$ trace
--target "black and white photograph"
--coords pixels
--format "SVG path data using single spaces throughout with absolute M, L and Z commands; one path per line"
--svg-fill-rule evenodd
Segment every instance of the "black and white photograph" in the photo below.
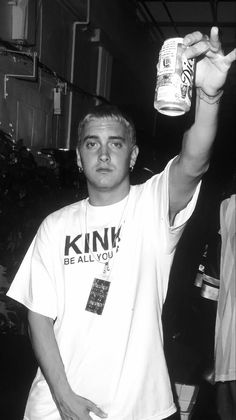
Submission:
M 152 0 L 0 0 L 0 420 L 236 420 L 236 414 L 236 49 L 236 1 L 212 0 L 194 1 Z

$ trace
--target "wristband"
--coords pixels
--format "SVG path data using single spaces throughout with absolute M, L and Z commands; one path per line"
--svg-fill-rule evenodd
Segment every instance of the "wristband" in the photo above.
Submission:
M 200 99 L 201 99 L 205 102 L 211 105 L 215 104 L 220 102 L 220 99 L 223 94 L 223 89 L 219 90 L 219 92 L 215 95 L 209 95 L 204 92 L 201 88 L 197 88 L 198 95 Z

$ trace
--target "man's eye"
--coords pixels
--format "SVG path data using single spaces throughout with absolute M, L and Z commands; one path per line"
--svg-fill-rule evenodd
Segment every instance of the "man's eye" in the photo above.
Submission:
M 122 142 L 118 141 L 114 141 L 113 140 L 112 145 L 114 148 L 118 148 L 118 149 L 122 148 Z
M 91 149 L 96 147 L 96 142 L 92 141 L 88 141 L 86 144 L 86 148 Z

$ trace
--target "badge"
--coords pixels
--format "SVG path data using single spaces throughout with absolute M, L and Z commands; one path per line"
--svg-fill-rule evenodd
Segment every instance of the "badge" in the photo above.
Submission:
M 90 312 L 94 313 L 98 315 L 101 315 L 103 311 L 107 297 L 110 285 L 110 282 L 106 280 L 98 278 L 95 278 L 92 285 L 88 300 L 85 309 Z

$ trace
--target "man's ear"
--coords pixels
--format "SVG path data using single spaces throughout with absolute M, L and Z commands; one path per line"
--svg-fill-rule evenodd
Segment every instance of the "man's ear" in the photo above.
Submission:
M 81 157 L 78 147 L 76 149 L 77 160 L 77 164 L 78 168 L 82 169 L 83 167 L 81 159 Z
M 137 145 L 134 145 L 131 152 L 130 161 L 130 167 L 134 167 L 135 164 L 139 153 L 139 149 Z

